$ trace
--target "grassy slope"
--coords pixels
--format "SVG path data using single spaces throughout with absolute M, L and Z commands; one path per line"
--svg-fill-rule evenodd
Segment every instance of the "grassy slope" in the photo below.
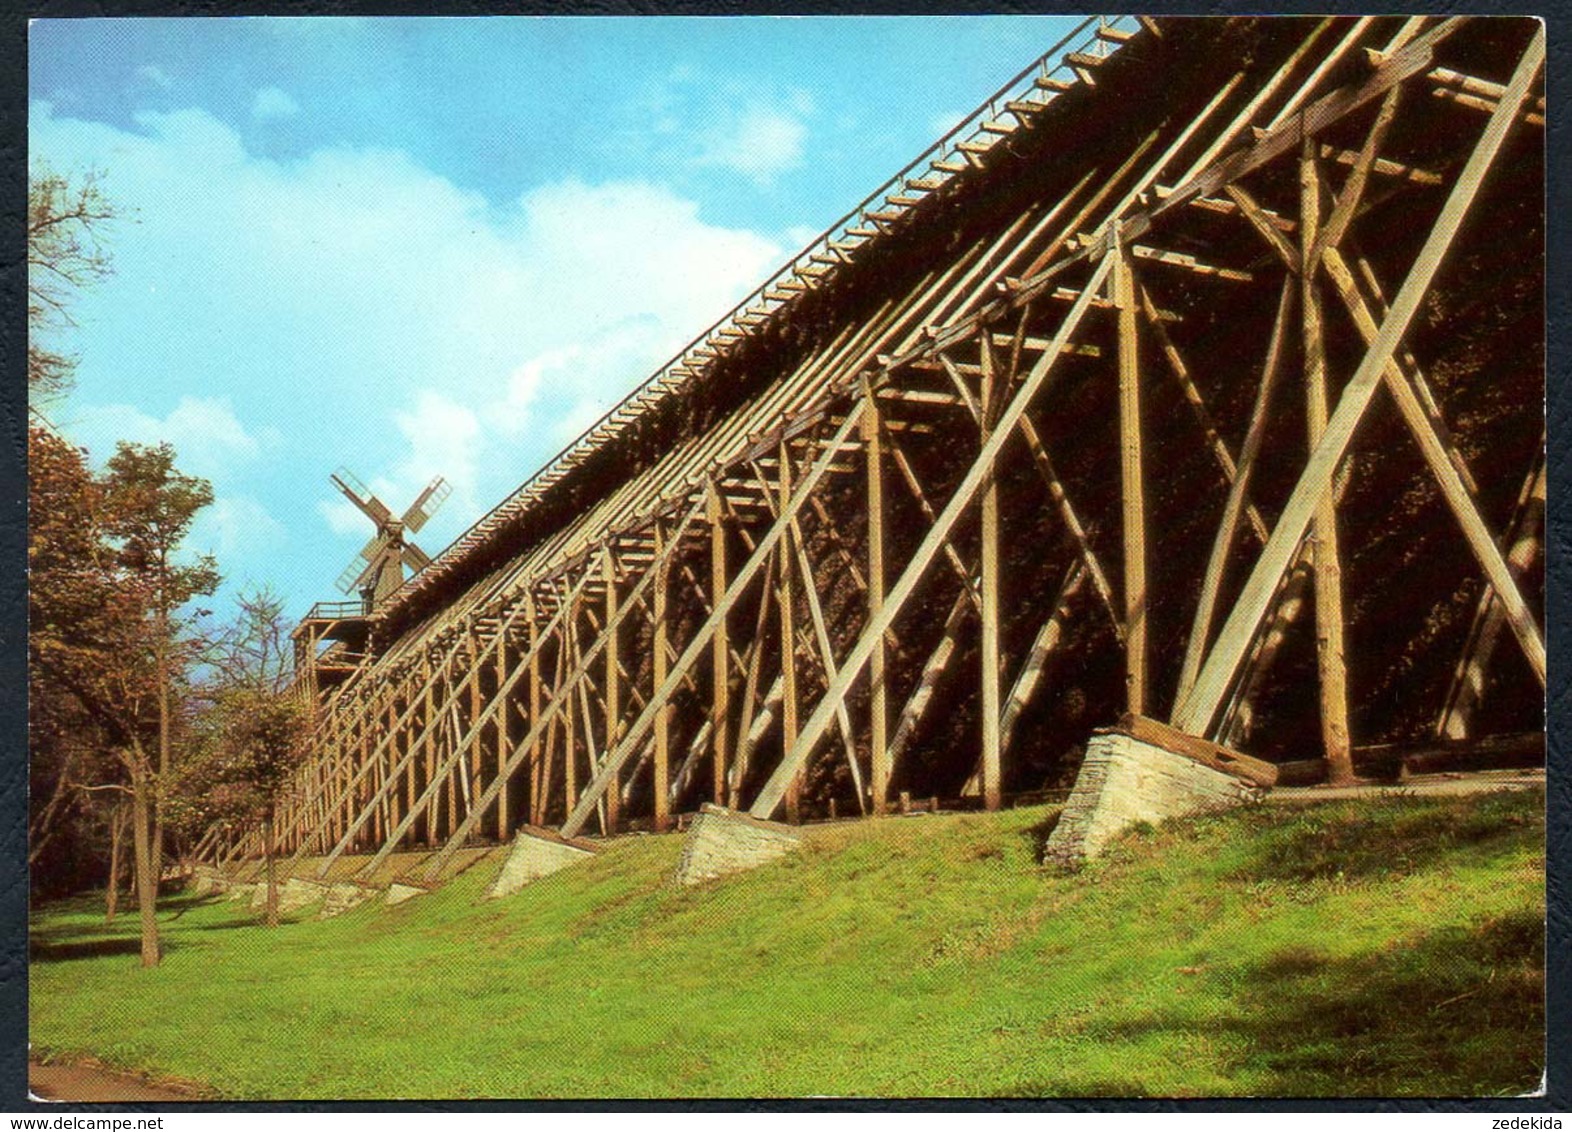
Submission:
M 392 909 L 367 904 L 335 920 L 259 928 L 242 903 L 174 899 L 164 917 L 168 959 L 154 972 L 134 967 L 134 915 L 107 931 L 93 901 L 51 905 L 33 916 L 32 1036 L 36 1051 L 90 1053 L 113 1063 L 204 1080 L 225 1095 L 248 1098 L 737 1095 L 1153 1095 L 1470 1094 L 1522 1091 L 1537 1084 L 1542 1063 L 1543 793 L 1254 810 L 1137 832 L 1079 876 L 1050 876 L 1034 864 L 1049 810 L 884 821 L 821 829 L 806 852 L 747 875 L 680 892 L 667 885 L 681 845 L 678 837 L 633 839 L 501 902 L 478 901 L 493 867 L 474 868 L 437 893 Z

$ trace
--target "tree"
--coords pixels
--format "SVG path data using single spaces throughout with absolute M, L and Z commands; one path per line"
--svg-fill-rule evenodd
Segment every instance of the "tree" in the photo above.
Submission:
M 76 359 L 44 345 L 44 340 L 75 325 L 68 310 L 79 291 L 111 273 L 111 263 L 104 240 L 105 230 L 116 214 L 100 191 L 98 174 L 88 173 L 75 183 L 40 163 L 31 169 L 28 214 L 28 386 L 30 399 L 45 401 L 63 394 L 69 387 Z
M 198 512 L 213 501 L 210 483 L 176 471 L 174 448 L 167 443 L 149 446 L 121 442 L 107 464 L 105 484 L 110 536 L 118 541 L 121 565 L 149 596 L 153 629 L 157 717 L 157 775 L 167 783 L 171 772 L 173 654 L 181 648 L 184 623 L 176 612 L 194 597 L 212 595 L 221 580 L 213 558 L 201 555 L 191 563 L 181 563 L 176 555 Z M 161 875 L 164 828 L 158 805 L 154 804 L 152 842 L 154 877 Z
M 170 763 L 170 699 L 176 671 L 188 663 L 191 642 L 181 635 L 192 616 L 177 612 L 191 598 L 213 591 L 219 579 L 211 559 L 179 562 L 177 552 L 197 510 L 212 499 L 207 483 L 177 473 L 172 449 L 121 445 L 103 476 L 94 476 L 84 454 L 44 427 L 30 430 L 29 625 L 30 684 L 35 703 L 50 704 L 56 721 L 78 714 L 92 725 L 75 748 L 81 763 L 53 763 L 55 787 L 63 774 L 73 775 L 77 792 L 104 791 L 130 800 L 135 883 L 141 919 L 143 965 L 157 965 L 159 952 L 155 907 L 160 873 L 158 794 Z M 35 767 L 60 749 L 58 721 L 54 731 L 32 735 Z
M 213 815 L 243 822 L 262 823 L 267 890 L 265 923 L 275 927 L 278 922 L 278 889 L 275 864 L 276 816 L 279 799 L 308 749 L 307 717 L 301 700 L 291 693 L 243 683 L 227 690 L 218 703 L 214 769 L 209 797 Z

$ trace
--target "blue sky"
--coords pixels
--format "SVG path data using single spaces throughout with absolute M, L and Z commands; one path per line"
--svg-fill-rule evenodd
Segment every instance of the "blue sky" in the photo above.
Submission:
M 269 583 L 288 598 L 291 615 L 337 593 L 332 582 L 372 531 L 327 480 L 342 463 L 400 511 L 435 473 L 454 484 L 453 498 L 416 540 L 433 555 L 780 264 L 1060 37 L 1074 22 L 1061 17 L 765 18 L 489 18 L 41 19 L 30 30 L 30 157 L 66 174 L 101 169 L 103 189 L 125 217 L 109 233 L 116 273 L 79 299 L 64 347 L 80 357 L 75 393 L 51 415 L 100 460 L 118 438 L 175 443 L 183 468 L 211 479 L 217 499 L 191 540 L 218 555 L 230 588 Z

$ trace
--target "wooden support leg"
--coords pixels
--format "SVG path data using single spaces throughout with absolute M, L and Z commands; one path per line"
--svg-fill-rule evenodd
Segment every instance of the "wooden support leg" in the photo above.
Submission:
M 1001 712 L 999 618 L 999 492 L 996 475 L 990 475 L 982 490 L 980 511 L 981 619 L 981 753 L 984 806 L 989 811 L 999 810 L 1002 800 L 999 720 Z M 981 441 L 985 446 L 988 441 L 997 398 L 992 347 L 986 334 L 981 339 L 982 391 Z
M 505 773 L 506 753 L 510 747 L 512 712 L 505 706 L 497 713 L 494 725 L 496 746 L 495 755 L 495 776 L 501 783 L 498 799 L 497 836 L 499 841 L 506 842 L 510 837 L 512 830 L 511 820 L 513 799 Z M 497 643 L 495 659 L 495 683 L 499 695 L 504 695 L 508 682 L 509 643 L 505 635 Z
M 729 638 L 726 618 L 722 616 L 711 639 L 712 694 L 711 715 L 711 738 L 713 762 L 712 797 L 716 805 L 724 806 L 726 801 L 726 773 L 729 760 L 728 738 L 729 696 Z M 711 535 L 711 591 L 719 597 L 728 589 L 726 534 L 720 485 L 712 479 L 708 489 L 707 514 Z
M 654 529 L 654 556 L 659 564 L 654 584 L 653 607 L 653 639 L 652 678 L 653 688 L 658 689 L 666 682 L 669 665 L 668 651 L 670 647 L 668 620 L 669 567 L 662 555 L 664 526 L 658 521 Z M 670 704 L 659 708 L 654 721 L 653 817 L 656 832 L 667 831 L 671 825 L 669 789 Z
M 1127 711 L 1143 715 L 1147 699 L 1147 664 L 1146 521 L 1144 496 L 1137 317 L 1138 307 L 1129 255 L 1122 246 L 1116 249 L 1112 299 L 1118 309 L 1119 405 L 1124 563 L 1124 611 L 1126 657 Z
M 798 702 L 795 623 L 793 599 L 793 570 L 791 548 L 794 532 L 788 528 L 780 541 L 780 556 L 778 564 L 778 601 L 781 647 L 781 674 L 783 686 L 782 730 L 783 760 L 787 757 L 796 741 L 798 732 Z M 805 772 L 805 766 L 792 776 L 786 788 L 786 818 L 789 823 L 796 824 L 801 821 L 800 802 Z M 785 514 L 791 495 L 790 452 L 783 440 L 779 452 L 779 513 Z
M 885 583 L 884 542 L 883 458 L 878 403 L 871 390 L 865 390 L 862 433 L 865 450 L 867 473 L 868 556 L 867 617 L 876 618 L 883 604 Z M 870 658 L 870 737 L 872 810 L 877 816 L 886 813 L 891 767 L 887 736 L 888 720 L 887 690 L 885 682 L 886 644 L 881 637 Z
M 604 557 L 603 582 L 605 588 L 606 642 L 605 648 L 604 745 L 608 752 L 615 748 L 621 725 L 621 679 L 618 619 L 617 570 L 613 555 L 609 553 Z M 615 832 L 621 825 L 620 805 L 622 792 L 615 768 L 605 794 L 607 833 Z
M 1316 639 L 1322 742 L 1331 784 L 1344 785 L 1354 781 L 1348 715 L 1341 564 L 1334 493 L 1328 488 L 1317 505 L 1310 530 L 1315 587 Z M 1321 220 L 1321 186 L 1316 157 L 1317 145 L 1313 138 L 1305 137 L 1300 164 L 1301 204 L 1301 299 L 1308 441 L 1310 452 L 1314 452 L 1326 430 L 1328 407 L 1322 308 L 1316 277 Z

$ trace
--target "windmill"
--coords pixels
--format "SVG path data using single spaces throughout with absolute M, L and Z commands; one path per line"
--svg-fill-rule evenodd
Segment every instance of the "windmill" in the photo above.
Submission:
M 391 596 L 404 582 L 404 565 L 415 574 L 432 560 L 407 537 L 419 531 L 451 493 L 451 487 L 440 475 L 434 478 L 399 519 L 353 475 L 341 467 L 331 475 L 332 482 L 376 525 L 376 533 L 337 579 L 337 587 L 345 594 L 359 590 L 368 612 Z

